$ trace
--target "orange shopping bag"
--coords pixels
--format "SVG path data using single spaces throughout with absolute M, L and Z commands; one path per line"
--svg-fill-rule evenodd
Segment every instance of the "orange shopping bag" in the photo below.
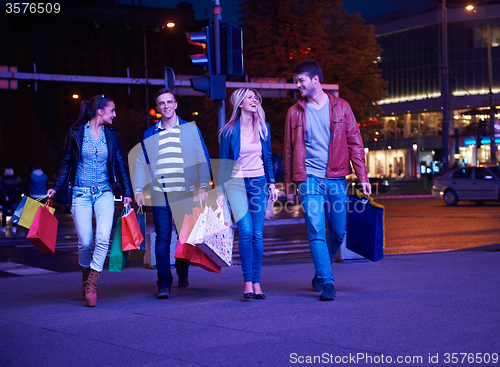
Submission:
M 137 249 L 144 240 L 141 229 L 138 222 L 134 211 L 130 207 L 126 208 L 129 210 L 126 214 L 122 216 L 122 251 L 126 251 L 133 250 Z
M 58 221 L 55 217 L 51 210 L 52 201 L 48 200 L 46 204 L 39 207 L 37 211 L 28 233 L 27 238 L 41 253 L 55 253 L 55 248 L 57 236 Z

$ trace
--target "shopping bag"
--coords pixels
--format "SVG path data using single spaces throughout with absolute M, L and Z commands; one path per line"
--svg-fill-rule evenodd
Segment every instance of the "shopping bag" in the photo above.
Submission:
M 234 237 L 234 230 L 225 222 L 222 207 L 218 207 L 216 211 L 208 212 L 209 221 L 218 221 L 218 229 L 211 233 L 207 233 L 203 239 L 202 243 L 196 245 L 202 252 L 218 266 L 223 267 L 231 266 Z M 215 229 L 215 225 L 210 228 Z
M 139 224 L 136 217 L 135 211 L 128 206 L 126 209 L 126 214 L 122 216 L 122 250 L 125 251 L 133 250 L 137 249 L 144 240 Z
M 203 229 L 200 229 L 202 222 L 206 220 L 206 213 L 205 213 L 209 208 L 208 207 L 202 208 L 197 207 L 193 209 L 193 225 L 189 234 L 185 242 L 191 245 L 195 246 L 197 242 L 201 242 L 201 240 L 199 240 L 198 232 Z
M 195 247 L 186 243 L 186 241 L 193 227 L 193 215 L 186 214 L 184 219 L 179 233 L 179 237 L 174 254 L 174 258 L 178 259 L 184 262 L 190 263 L 191 257 L 193 256 Z
M 138 249 L 142 250 L 146 250 L 146 215 L 143 211 L 143 206 L 140 206 L 138 210 L 137 209 L 136 217 L 140 227 L 141 233 L 144 239 L 139 246 Z
M 216 264 L 210 259 L 197 247 L 190 246 L 194 249 L 194 252 L 189 263 L 193 265 L 198 266 L 208 271 L 219 273 L 220 273 L 221 267 Z
M 35 200 L 31 198 L 27 197 L 26 201 L 19 220 L 18 224 L 28 229 L 30 228 L 33 222 L 39 207 L 43 206 L 44 204 L 40 202 L 47 196 L 45 196 Z M 55 210 L 53 207 L 48 207 L 48 210 L 53 214 Z
M 193 215 L 186 215 L 183 221 L 175 251 L 174 258 L 178 259 L 184 262 L 204 268 L 206 270 L 220 273 L 220 267 L 214 263 L 198 248 L 187 243 L 186 241 L 193 227 L 194 217 L 199 214 L 200 211 L 195 208 Z
M 372 261 L 378 261 L 383 258 L 384 240 L 384 206 L 374 202 L 372 198 L 364 195 L 356 189 L 355 195 L 348 196 L 347 211 L 347 221 L 346 244 L 347 249 L 351 250 Z
M 195 245 L 201 244 L 204 242 L 204 238 L 219 231 L 221 227 L 221 224 L 218 218 L 214 213 L 213 209 L 207 206 L 204 210 L 202 214 L 199 216 L 187 241 L 188 244 Z
M 27 196 L 23 196 L 22 200 L 21 201 L 18 205 L 15 211 L 11 217 L 10 221 L 14 223 L 18 223 L 22 213 L 25 205 L 28 198 Z
M 122 217 L 125 213 L 125 209 L 123 209 L 121 214 L 117 220 L 114 234 L 110 252 L 109 259 L 109 271 L 114 272 L 121 272 L 123 269 L 128 259 L 129 252 L 127 251 L 124 252 L 122 249 Z
M 52 205 L 52 201 L 48 200 L 46 204 L 39 207 L 26 238 L 42 253 L 54 253 L 55 249 L 57 236 L 58 220 L 50 210 L 50 205 Z

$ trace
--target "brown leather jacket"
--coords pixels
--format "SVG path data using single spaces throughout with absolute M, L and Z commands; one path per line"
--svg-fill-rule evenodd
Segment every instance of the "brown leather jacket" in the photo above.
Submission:
M 344 100 L 335 96 L 331 91 L 323 90 L 329 95 L 331 130 L 331 137 L 329 149 L 329 159 L 326 173 L 326 177 L 340 177 L 352 174 L 351 161 L 360 182 L 368 182 L 363 143 L 356 120 L 348 103 Z M 289 108 L 286 118 L 283 155 L 283 168 L 287 194 L 294 193 L 292 183 L 296 181 L 305 181 L 307 176 L 305 164 L 306 152 L 305 136 L 306 132 L 306 104 L 305 100 L 300 100 Z

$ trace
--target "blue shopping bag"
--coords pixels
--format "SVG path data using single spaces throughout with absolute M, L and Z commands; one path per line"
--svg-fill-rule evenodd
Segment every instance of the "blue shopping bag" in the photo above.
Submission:
M 367 196 L 356 190 L 356 194 L 348 196 L 347 210 L 346 248 L 374 262 L 383 259 L 384 239 L 384 206 L 375 203 L 371 197 Z
M 15 211 L 11 217 L 10 221 L 14 223 L 18 223 L 22 214 L 22 212 L 24 208 L 28 197 L 24 195 L 21 201 L 18 205 Z

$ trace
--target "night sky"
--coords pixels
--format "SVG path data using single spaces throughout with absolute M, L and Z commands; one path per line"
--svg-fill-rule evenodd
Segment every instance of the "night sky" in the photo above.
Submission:
M 353 13 L 357 10 L 359 10 L 363 18 L 366 18 L 390 12 L 415 6 L 420 4 L 432 2 L 432 0 L 344 0 L 345 7 L 349 13 Z M 198 19 L 213 18 L 212 10 L 214 2 L 210 0 L 142 0 L 142 4 L 147 6 L 168 7 L 175 7 L 177 3 L 184 1 L 189 1 L 193 6 L 195 10 L 195 17 Z M 241 0 L 219 0 L 223 10 L 222 19 L 223 22 L 229 22 L 238 23 L 238 5 Z M 133 0 L 120 0 L 120 4 L 131 4 Z M 135 0 L 135 4 L 139 4 L 139 0 Z

